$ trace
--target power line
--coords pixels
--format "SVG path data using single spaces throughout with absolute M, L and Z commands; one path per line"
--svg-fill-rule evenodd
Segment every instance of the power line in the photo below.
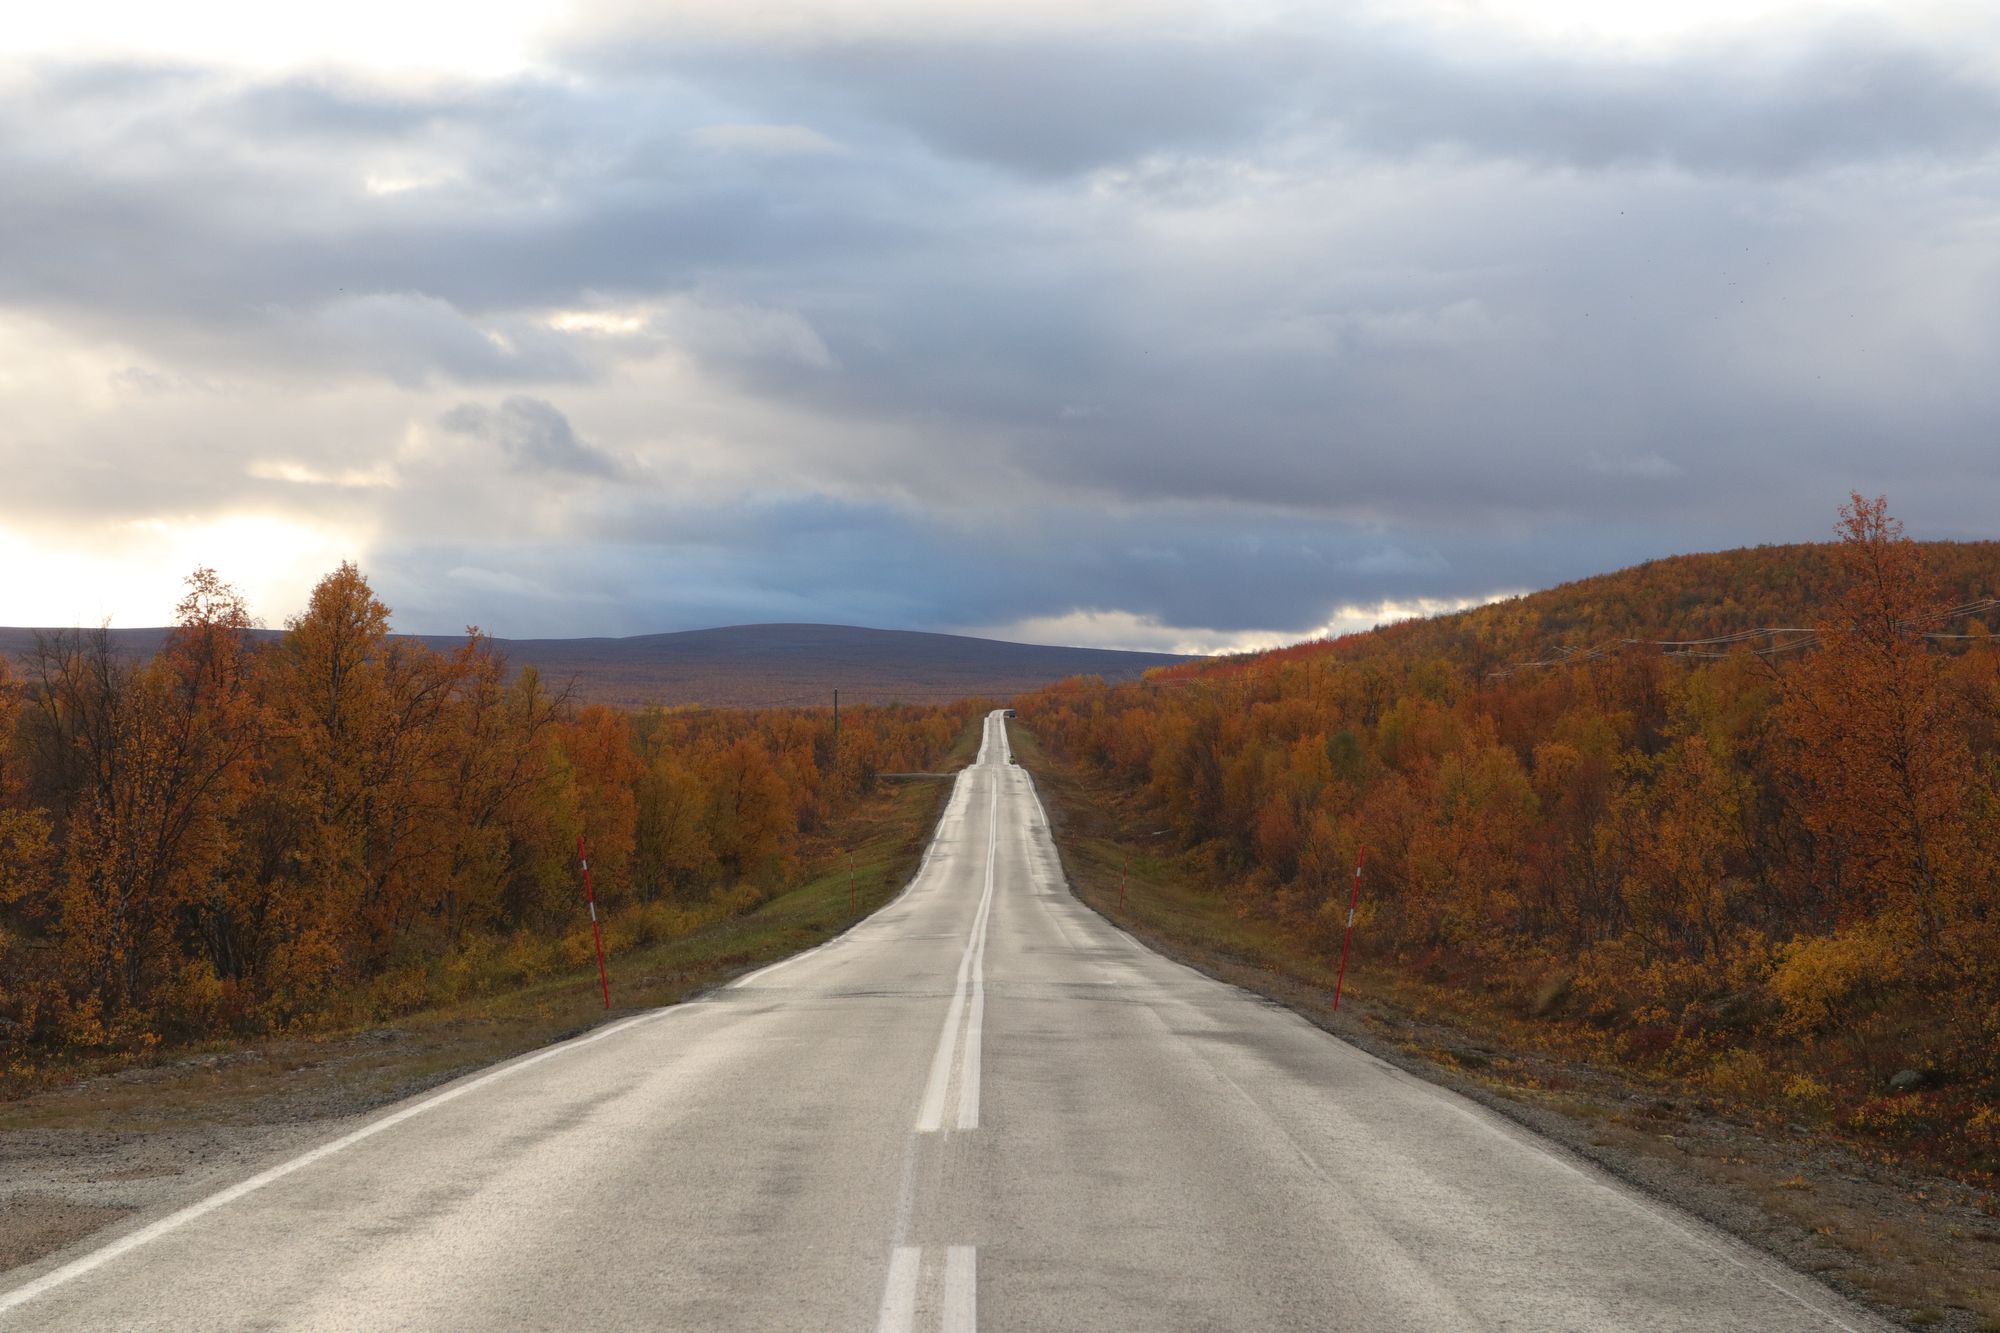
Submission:
M 1553 666 L 1576 665 L 1598 660 L 1631 646 L 1660 647 L 1664 656 L 1712 659 L 1728 657 L 1737 646 L 1765 637 L 1774 640 L 1767 646 L 1748 650 L 1758 656 L 1771 657 L 1809 647 L 1824 637 L 1824 631 L 1808 628 L 1775 626 L 1753 628 L 1711 638 L 1678 640 L 1626 638 L 1583 649 L 1563 649 L 1551 658 L 1518 663 L 1489 673 L 1488 679 L 1501 679 L 1523 670 Z M 1945 623 L 2000 608 L 2000 599 L 1988 598 L 1962 604 L 1909 622 L 1909 627 Z M 1915 636 L 1927 640 L 1968 640 L 1979 636 L 1925 631 Z M 1728 644 L 1728 651 L 1713 651 Z

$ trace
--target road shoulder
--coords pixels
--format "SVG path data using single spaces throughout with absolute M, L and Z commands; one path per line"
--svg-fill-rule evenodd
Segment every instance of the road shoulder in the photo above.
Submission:
M 1509 1043 L 1493 1032 L 1395 1002 L 1380 978 L 1351 973 L 1339 1013 L 1332 1011 L 1329 972 L 1291 957 L 1278 941 L 1237 920 L 1184 869 L 1136 838 L 1119 795 L 1055 763 L 1016 721 L 1009 728 L 1015 753 L 1035 776 L 1070 887 L 1084 904 L 1169 958 L 1282 1005 L 1319 1027 L 1411 1073 L 1482 1104 L 1651 1196 L 1670 1204 L 1905 1327 L 1967 1333 L 2000 1333 L 2000 1211 L 1993 1196 L 1814 1138 L 1801 1127 L 1772 1126 L 1707 1105 L 1680 1087 Z

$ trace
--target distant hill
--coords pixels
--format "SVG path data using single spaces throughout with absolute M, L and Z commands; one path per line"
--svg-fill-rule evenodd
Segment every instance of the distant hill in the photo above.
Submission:
M 1072 675 L 1099 675 L 1112 682 L 1135 678 L 1150 668 L 1198 660 L 1175 655 L 1017 643 L 955 635 L 814 624 L 767 624 L 614 638 L 494 639 L 495 647 L 516 667 L 533 665 L 555 686 L 573 681 L 578 699 L 633 707 L 651 703 L 747 706 L 827 703 L 836 687 L 844 703 L 939 702 L 974 696 L 1005 698 Z M 138 659 L 157 651 L 166 629 L 112 629 L 112 644 L 121 653 Z M 21 661 L 33 650 L 35 629 L 0 628 L 0 653 Z M 395 636 L 415 639 L 444 652 L 463 642 L 454 636 Z M 276 638 L 279 631 L 259 631 L 259 637 Z
M 1480 675 L 1520 663 L 1613 644 L 1622 639 L 1697 641 L 1761 628 L 1802 626 L 1842 592 L 1833 543 L 1762 546 L 1665 558 L 1456 613 L 1402 622 L 1364 632 L 1255 654 L 1188 662 L 1175 675 L 1229 669 L 1230 665 L 1326 654 L 1357 661 L 1387 656 L 1449 661 Z M 2000 542 L 1919 542 L 1950 606 L 2000 596 Z M 1988 613 L 1987 627 L 2000 629 L 2000 618 Z

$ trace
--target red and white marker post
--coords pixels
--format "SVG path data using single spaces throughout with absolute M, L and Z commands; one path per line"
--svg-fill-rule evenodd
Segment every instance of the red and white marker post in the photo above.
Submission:
M 599 966 L 604 1008 L 609 1011 L 610 1005 L 608 986 L 608 975 L 602 942 L 601 927 L 595 907 L 590 875 L 583 836 L 579 833 L 577 847 L 594 935 Z
M 1341 957 L 1336 983 L 1336 989 L 1332 1008 L 1337 1012 L 1339 1006 L 1355 920 L 1365 854 L 1365 846 L 1358 848 L 1357 859 L 1349 911 L 1347 917 Z

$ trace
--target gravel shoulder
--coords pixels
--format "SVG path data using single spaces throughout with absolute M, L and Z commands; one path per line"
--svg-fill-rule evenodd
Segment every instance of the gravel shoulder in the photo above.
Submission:
M 0 1273 L 58 1253 L 105 1230 L 163 1215 L 339 1134 L 380 1107 L 448 1080 L 476 1063 L 483 1047 L 460 1031 L 419 1037 L 396 1028 L 321 1042 L 279 1041 L 231 1052 L 203 1054 L 90 1079 L 0 1105 Z

